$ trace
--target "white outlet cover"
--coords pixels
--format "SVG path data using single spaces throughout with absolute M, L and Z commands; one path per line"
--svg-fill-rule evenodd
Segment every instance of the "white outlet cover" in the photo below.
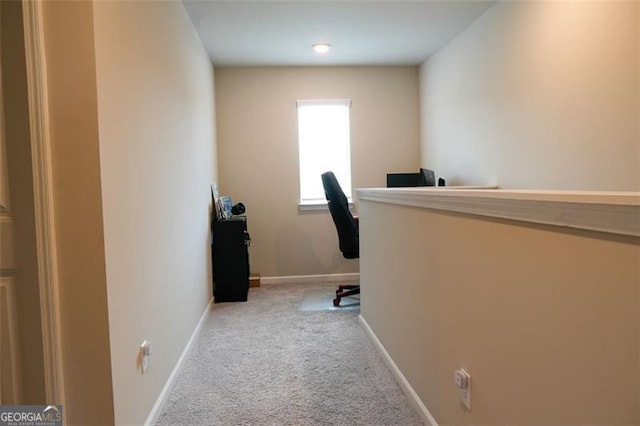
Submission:
M 142 359 L 142 375 L 147 370 L 148 366 L 148 356 L 144 356 L 143 354 Z
M 471 377 L 468 372 L 463 369 L 455 370 L 454 380 L 458 388 L 460 388 L 460 400 L 462 404 L 467 410 L 471 411 Z
M 148 359 L 151 354 L 151 342 L 146 340 L 140 345 L 139 353 L 140 351 L 141 369 L 141 373 L 144 374 L 148 367 Z

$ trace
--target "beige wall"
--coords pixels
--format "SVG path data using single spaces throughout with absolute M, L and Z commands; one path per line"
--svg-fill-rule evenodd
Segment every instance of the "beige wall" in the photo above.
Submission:
M 565 231 L 555 227 L 530 225 L 366 201 L 361 201 L 361 254 L 362 314 L 430 412 L 440 424 L 636 424 L 640 422 L 639 368 L 640 352 L 639 295 L 640 285 L 640 240 L 592 232 Z M 459 405 L 459 391 L 453 383 L 453 371 L 462 366 L 472 378 L 472 412 L 467 412 Z
M 353 272 L 359 270 L 357 261 L 344 260 L 338 250 L 336 232 L 328 212 L 298 213 L 299 183 L 296 99 L 351 99 L 351 155 L 353 188 L 385 186 L 386 172 L 418 171 L 419 165 L 418 71 L 416 67 L 315 68 L 216 68 L 216 93 L 221 195 L 231 195 L 235 202 L 242 201 L 247 207 L 248 225 L 252 240 L 250 256 L 251 268 L 265 276 L 283 276 Z
M 1 46 L 3 97 L 7 103 L 3 109 L 11 212 L 10 216 L 15 220 L 15 230 L 14 251 L 16 262 L 15 280 L 19 333 L 22 388 L 22 404 L 45 404 L 43 356 L 36 245 L 29 122 L 28 100 L 21 2 L 1 2 Z
M 213 69 L 180 2 L 44 2 L 44 16 L 50 108 L 54 187 L 66 392 L 65 415 L 70 424 L 139 424 L 145 421 L 211 297 L 209 235 L 210 183 L 217 179 L 214 121 Z M 148 372 L 141 376 L 137 363 L 138 347 L 144 339 L 152 340 L 153 352 Z
M 105 260 L 100 170 L 97 103 L 92 2 L 61 1 L 57 2 L 43 2 L 43 15 L 46 56 L 53 182 L 54 186 L 55 228 L 57 248 L 57 264 L 60 296 L 65 396 L 64 416 L 69 424 L 110 424 L 114 422 Z
M 116 424 L 142 424 L 147 417 L 211 298 L 210 233 L 209 229 L 210 183 L 217 179 L 214 116 L 213 69 L 181 2 L 94 2 L 95 46 L 100 145 L 100 162 L 104 226 L 111 357 L 115 418 Z M 151 340 L 153 347 L 148 371 L 142 376 L 137 364 L 138 347 L 145 340 Z
M 421 84 L 422 163 L 434 169 L 451 183 L 466 184 L 497 184 L 506 188 L 537 188 L 591 190 L 640 190 L 640 8 L 640 2 L 500 2 L 421 66 Z

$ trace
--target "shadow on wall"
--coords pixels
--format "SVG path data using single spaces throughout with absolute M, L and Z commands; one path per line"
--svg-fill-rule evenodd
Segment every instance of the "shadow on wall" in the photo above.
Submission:
M 316 251 L 318 244 L 315 244 L 309 230 L 297 225 L 293 222 L 289 222 L 282 225 L 276 234 L 275 247 L 275 255 L 276 275 L 282 276 L 297 275 L 308 275 L 332 273 L 343 270 L 345 261 L 342 257 L 338 249 L 336 239 L 334 252 L 320 255 Z

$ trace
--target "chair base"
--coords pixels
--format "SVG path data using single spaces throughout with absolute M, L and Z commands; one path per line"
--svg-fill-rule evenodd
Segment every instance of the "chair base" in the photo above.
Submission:
M 357 294 L 360 294 L 360 285 L 339 285 L 336 291 L 336 297 L 333 301 L 333 305 L 337 308 L 340 304 L 341 298 Z

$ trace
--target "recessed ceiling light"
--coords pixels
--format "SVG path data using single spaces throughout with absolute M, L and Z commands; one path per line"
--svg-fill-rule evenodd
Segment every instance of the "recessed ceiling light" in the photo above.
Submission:
M 312 47 L 315 52 L 319 54 L 323 54 L 328 52 L 332 45 L 326 42 L 319 42 L 317 43 L 312 44 Z

